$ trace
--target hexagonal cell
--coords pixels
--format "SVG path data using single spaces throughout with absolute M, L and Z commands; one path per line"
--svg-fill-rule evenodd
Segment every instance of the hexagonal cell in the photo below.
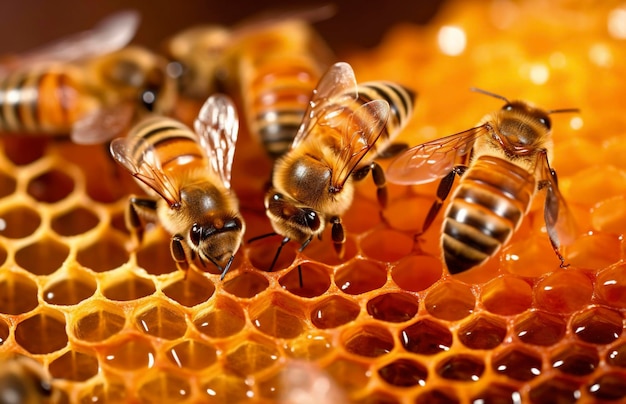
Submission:
M 8 339 L 10 331 L 9 326 L 4 320 L 0 319 L 0 346 Z
M 66 325 L 63 313 L 48 309 L 38 313 L 21 321 L 15 328 L 15 339 L 18 344 L 27 351 L 32 354 L 48 354 L 64 348 L 68 342 L 68 338 L 65 329 Z
M 136 255 L 137 259 L 137 265 L 142 268 L 148 273 L 152 275 L 159 275 L 171 273 L 177 271 L 178 269 L 175 262 L 172 257 L 170 248 L 171 242 L 171 238 L 166 236 L 163 231 L 163 237 L 157 237 L 150 239 L 150 242 L 144 242 L 137 251 Z M 195 268 L 191 267 L 188 272 L 199 270 L 201 273 L 203 268 Z
M 0 171 L 0 198 L 3 198 L 12 194 L 15 192 L 17 182 L 15 178 L 4 172 Z
M 289 356 L 295 359 L 300 359 L 312 361 L 322 358 L 331 353 L 334 348 L 330 338 L 322 334 L 309 333 L 301 335 L 297 338 L 286 341 L 283 348 Z
M 250 263 L 257 269 L 266 272 L 271 269 L 275 272 L 287 268 L 292 265 L 296 257 L 296 251 L 298 247 L 296 243 L 288 243 L 284 245 L 273 267 L 272 263 L 276 256 L 276 253 L 282 241 L 279 237 L 267 237 L 253 241 L 247 244 Z
M 97 285 L 95 279 L 84 271 L 76 270 L 60 278 L 56 281 L 46 286 L 43 293 L 43 297 L 46 302 L 53 305 L 75 305 L 89 298 L 95 293 Z
M 137 336 L 129 336 L 113 344 L 107 344 L 103 351 L 104 363 L 114 368 L 124 371 L 153 368 L 156 355 L 155 349 L 148 340 Z
M 188 380 L 167 371 L 162 370 L 158 372 L 150 373 L 139 385 L 137 391 L 139 398 L 142 402 L 153 402 L 151 403 L 163 402 L 174 403 L 187 401 L 191 394 L 191 386 Z
M 541 280 L 534 288 L 536 307 L 554 313 L 571 313 L 584 307 L 591 302 L 593 291 L 593 285 L 589 277 L 580 271 L 572 270 L 562 270 L 556 272 Z
M 71 194 L 74 189 L 74 180 L 64 172 L 56 169 L 52 169 L 30 180 L 27 186 L 27 193 L 37 201 L 48 203 L 53 203 L 61 201 Z
M 613 372 L 608 372 L 596 378 L 588 385 L 587 390 L 591 396 L 598 400 L 616 401 L 626 399 L 626 377 L 623 373 Z
M 25 313 L 35 309 L 38 305 L 38 288 L 37 284 L 27 277 L 18 273 L 3 270 L 0 276 L 0 312 L 6 314 L 15 315 Z
M 390 352 L 394 347 L 394 340 L 392 335 L 387 329 L 377 325 L 369 324 L 363 325 L 356 325 L 343 332 L 341 336 L 341 340 L 346 351 L 356 355 L 371 358 L 380 357 Z
M 394 230 L 388 229 L 380 229 L 380 230 L 368 233 L 360 242 L 360 246 L 366 256 L 384 262 L 392 262 L 397 261 L 410 254 L 413 248 L 414 244 L 413 238 Z
M 265 334 L 276 338 L 287 339 L 294 338 L 301 334 L 304 330 L 304 324 L 300 319 L 305 317 L 301 303 L 288 295 L 274 292 L 261 301 L 255 302 L 248 307 L 248 314 L 253 325 L 260 331 Z
M 492 368 L 498 373 L 515 380 L 526 381 L 530 380 L 541 374 L 542 370 L 542 360 L 540 355 L 531 350 L 521 347 L 511 346 L 502 351 L 498 352 L 492 359 Z
M 423 255 L 410 255 L 399 260 L 392 269 L 392 278 L 397 285 L 402 289 L 406 291 L 420 292 L 427 289 L 440 280 L 443 272 L 443 266 L 441 260 L 431 256 Z
M 511 404 L 521 403 L 522 401 L 519 389 L 515 387 L 500 383 L 494 383 L 490 384 L 476 395 L 471 398 L 470 402 L 475 403 L 488 403 Z
M 229 374 L 221 373 L 223 374 L 211 375 L 211 378 L 205 381 L 200 384 L 201 401 L 209 402 L 228 403 L 235 403 L 244 402 L 250 400 L 250 396 L 253 392 L 244 379 Z
M 59 235 L 69 237 L 83 234 L 97 226 L 100 219 L 96 214 L 87 208 L 79 206 L 71 209 L 63 214 L 53 217 L 51 224 L 52 229 Z
M 96 272 L 105 272 L 116 268 L 129 261 L 129 255 L 125 248 L 120 241 L 111 237 L 103 236 L 98 239 L 98 241 L 78 251 L 76 258 L 80 264 Z
M 379 295 L 369 300 L 366 305 L 368 313 L 374 318 L 383 321 L 397 323 L 411 320 L 417 314 L 419 307 L 419 302 L 418 298 L 406 293 L 391 292 Z
M 50 375 L 54 378 L 56 378 L 79 382 L 87 380 L 98 374 L 99 368 L 97 357 L 84 353 L 71 350 L 65 353 L 50 363 L 49 368 Z
M 369 377 L 369 367 L 363 363 L 354 361 L 346 358 L 338 357 L 324 369 L 339 386 L 341 388 L 348 393 L 354 392 L 360 390 L 368 383 Z
M 573 316 L 571 322 L 572 331 L 580 340 L 594 344 L 608 344 L 619 338 L 623 330 L 622 316 L 617 312 L 603 307 L 592 307 Z
M 139 308 L 137 312 L 134 316 L 135 325 L 143 333 L 159 338 L 171 340 L 182 337 L 186 333 L 187 327 L 185 319 L 185 314 L 176 307 L 165 301 L 160 300 L 151 300 L 144 308 Z
M 322 295 L 330 288 L 332 268 L 327 267 L 316 263 L 308 263 L 308 262 L 291 269 L 279 279 L 280 285 L 289 292 L 295 295 L 307 298 L 316 297 Z M 300 270 L 302 275 L 302 288 L 300 285 Z
M 591 373 L 598 367 L 599 361 L 599 356 L 597 350 L 593 347 L 585 345 L 571 343 L 562 346 L 551 355 L 551 363 L 553 368 L 557 368 L 564 373 L 576 376 L 583 376 Z
M 400 339 L 405 349 L 409 352 L 425 355 L 433 355 L 438 353 L 447 351 L 451 348 L 453 341 L 453 336 L 447 327 L 437 322 L 427 319 L 422 319 L 403 329 L 400 335 Z
M 428 312 L 435 317 L 443 320 L 454 321 L 460 320 L 470 315 L 474 310 L 475 302 L 475 298 L 471 289 L 468 285 L 458 282 L 449 280 L 438 284 L 429 291 L 425 299 L 425 306 Z
M 273 365 L 279 361 L 281 357 L 280 353 L 274 345 L 267 341 L 263 342 L 249 341 L 244 341 L 237 347 L 226 354 L 225 359 L 224 368 L 236 375 L 243 378 L 253 375 Z
M 24 166 L 33 162 L 41 158 L 45 154 L 49 139 L 45 138 L 28 136 L 3 136 L 3 153 L 12 163 L 18 166 Z
M 245 315 L 241 306 L 236 302 L 222 295 L 217 295 L 212 301 L 209 307 L 196 314 L 193 323 L 199 332 L 213 338 L 224 338 L 236 334 L 242 330 L 245 324 Z
M 120 332 L 123 328 L 125 324 L 126 316 L 123 310 L 117 306 L 108 302 L 99 300 L 95 301 L 94 300 L 86 302 L 78 307 L 75 311 L 72 317 L 74 321 L 72 328 L 72 332 L 77 339 L 87 342 L 100 342 L 105 340 Z
M 37 230 L 41 223 L 41 218 L 38 212 L 35 210 L 25 206 L 13 206 L 0 214 L 0 235 L 8 238 L 15 239 L 24 238 L 32 234 Z
M 192 307 L 209 300 L 215 291 L 215 286 L 211 280 L 191 269 L 187 274 L 186 278 L 182 277 L 176 279 L 162 289 L 163 293 L 180 304 L 187 307 Z
M 467 347 L 471 349 L 493 349 L 503 342 L 507 332 L 507 326 L 505 321 L 499 318 L 482 314 L 474 317 L 460 327 L 458 331 L 459 340 Z
M 98 383 L 94 385 L 88 384 L 83 391 L 78 394 L 80 404 L 101 403 L 121 403 L 130 401 L 126 389 L 124 382 L 121 380 L 114 380 L 114 377 L 107 375 L 105 383 Z M 69 398 L 67 401 L 59 401 L 62 402 L 69 402 Z
M 598 276 L 595 283 L 595 292 L 600 301 L 611 307 L 618 308 L 626 308 L 626 299 L 623 298 L 626 294 L 626 264 L 621 264 L 602 271 Z
M 428 371 L 427 367 L 416 361 L 408 358 L 399 358 L 379 368 L 377 372 L 380 378 L 390 385 L 398 387 L 410 387 L 418 385 L 425 386 L 428 375 Z
M 15 261 L 19 266 L 32 273 L 38 275 L 47 275 L 51 274 L 61 267 L 63 263 L 67 258 L 69 254 L 69 247 L 65 244 L 48 237 L 44 238 L 19 249 L 15 255 Z
M 500 265 L 501 269 L 506 273 L 525 278 L 535 278 L 540 277 L 553 271 L 558 268 L 559 262 L 546 236 L 538 232 L 529 234 L 525 237 L 514 240 L 503 248 L 502 255 L 503 259 Z
M 623 234 L 623 229 L 626 228 L 626 201 L 622 196 L 618 196 L 601 201 L 591 209 L 591 220 L 593 229 L 603 232 L 617 234 Z
M 254 271 L 244 271 L 236 274 L 224 281 L 223 286 L 224 290 L 234 296 L 242 298 L 251 298 L 257 295 L 267 289 L 269 285 L 269 280 L 261 274 Z
M 580 387 L 577 381 L 560 377 L 556 377 L 552 378 L 549 378 L 532 387 L 529 393 L 529 397 L 532 402 L 541 403 L 577 403 L 580 396 Z
M 461 402 L 456 396 L 454 392 L 449 389 L 444 390 L 440 389 L 433 389 L 421 392 L 420 392 L 414 401 L 415 404 L 457 404 Z
M 320 329 L 326 329 L 338 327 L 354 320 L 358 317 L 360 310 L 359 305 L 351 300 L 338 295 L 331 295 L 315 305 L 311 311 L 311 320 L 314 326 Z
M 619 343 L 613 347 L 608 350 L 606 354 L 606 360 L 607 364 L 624 368 L 626 368 L 626 343 Z
M 337 253 L 331 239 L 330 234 L 325 235 L 321 240 L 315 239 L 307 246 L 303 253 L 306 258 L 312 262 L 333 266 L 338 265 L 355 257 L 358 253 L 358 249 L 355 240 L 350 235 L 353 233 L 347 233 L 344 245 L 344 250 L 343 257 L 340 258 Z
M 170 362 L 179 368 L 184 369 L 188 369 L 194 371 L 198 371 L 206 368 L 214 364 L 217 359 L 217 352 L 215 347 L 195 340 L 185 340 L 167 350 L 166 355 Z
M 516 319 L 514 327 L 515 334 L 523 342 L 534 345 L 550 346 L 560 341 L 566 333 L 566 326 L 565 322 L 561 317 L 540 311 L 530 311 Z
M 140 277 L 132 272 L 124 272 L 110 278 L 106 278 L 102 285 L 102 293 L 107 299 L 117 301 L 127 301 L 136 300 L 153 294 L 156 290 L 153 281 L 149 278 Z
M 458 381 L 471 382 L 477 382 L 482 376 L 485 369 L 485 363 L 483 358 L 464 354 L 457 354 L 444 359 L 438 363 L 435 370 L 439 376 L 445 379 Z
M 531 285 L 523 279 L 506 275 L 495 279 L 483 286 L 480 298 L 486 310 L 494 314 L 507 316 L 521 313 L 530 308 L 532 304 L 533 292 Z
M 569 264 L 577 268 L 596 270 L 601 270 L 619 261 L 621 257 L 621 241 L 620 236 L 606 233 L 595 233 L 597 234 L 585 235 L 577 238 L 573 244 L 567 248 L 567 259 Z
M 338 288 L 345 293 L 352 295 L 357 295 L 381 288 L 387 282 L 387 270 L 382 264 L 372 261 L 360 259 L 356 259 L 349 262 L 344 266 L 338 269 L 335 275 L 335 282 Z

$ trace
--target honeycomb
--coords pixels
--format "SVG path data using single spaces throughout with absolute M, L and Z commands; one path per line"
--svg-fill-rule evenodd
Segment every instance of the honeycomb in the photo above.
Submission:
M 452 277 L 444 270 L 439 254 L 437 221 L 418 244 L 413 241 L 433 200 L 436 184 L 410 187 L 390 186 L 390 204 L 381 217 L 371 181 L 360 183 L 353 207 L 343 220 L 348 233 L 345 260 L 336 259 L 328 235 L 300 253 L 297 245 L 286 244 L 273 272 L 267 272 L 281 238 L 271 237 L 245 244 L 223 283 L 213 269 L 189 271 L 186 280 L 176 268 L 169 254 L 169 236 L 158 225 L 147 232 L 145 242 L 135 252 L 123 219 L 128 194 L 140 190 L 110 159 L 105 146 L 77 146 L 65 140 L 4 135 L 0 141 L 0 353 L 19 353 L 36 359 L 53 378 L 57 402 L 191 402 L 518 403 L 623 402 L 626 398 L 626 337 L 623 332 L 626 306 L 626 273 L 624 235 L 626 227 L 626 120 L 621 99 L 626 71 L 626 4 L 612 1 L 459 1 L 450 2 L 428 26 L 397 25 L 377 48 L 340 55 L 354 66 L 358 80 L 392 79 L 420 91 L 416 114 L 400 137 L 410 145 L 470 128 L 486 113 L 499 107 L 501 102 L 467 90 L 472 86 L 532 102 L 548 109 L 578 107 L 581 114 L 554 114 L 555 155 L 552 164 L 559 173 L 559 185 L 581 229 L 580 236 L 564 250 L 569 267 L 561 269 L 546 236 L 540 202 L 533 208 L 510 243 L 483 266 Z M 240 198 L 249 238 L 271 231 L 261 201 L 272 164 L 243 131 L 235 160 L 233 185 Z M 303 274 L 303 287 L 299 286 L 298 268 Z

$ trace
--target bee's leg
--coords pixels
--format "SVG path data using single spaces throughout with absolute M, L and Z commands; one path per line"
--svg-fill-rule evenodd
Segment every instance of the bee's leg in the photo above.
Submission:
M 346 239 L 343 226 L 340 218 L 335 216 L 330 219 L 330 221 L 332 224 L 331 235 L 334 246 L 335 249 L 339 258 L 342 259 L 344 255 L 345 249 L 344 247 Z
M 131 195 L 128 206 L 125 212 L 125 221 L 127 229 L 129 230 L 135 239 L 137 248 L 142 243 L 144 232 L 144 224 L 140 216 L 145 216 L 150 217 L 155 215 L 157 206 L 156 200 L 149 198 L 142 198 Z
M 450 192 L 456 175 L 461 176 L 467 168 L 466 166 L 458 166 L 453 168 L 446 176 L 442 178 L 438 186 L 436 195 L 437 199 L 433 203 L 429 211 L 428 212 L 423 225 L 421 233 L 415 236 L 419 237 L 419 236 L 428 230 L 444 203 Z
M 549 170 L 552 182 L 546 180 L 539 182 L 538 187 L 539 190 L 546 188 L 546 194 L 544 208 L 544 218 L 546 225 L 547 233 L 552 247 L 560 262 L 560 267 L 565 268 L 570 265 L 565 263 L 565 259 L 560 250 L 560 243 L 556 227 L 560 212 L 561 203 L 563 203 L 560 199 L 555 188 L 558 186 L 558 181 L 556 171 L 550 168 Z
M 409 144 L 402 142 L 395 142 L 390 144 L 383 150 L 377 154 L 376 159 L 390 159 L 398 155 L 409 148 Z
M 373 162 L 366 166 L 354 171 L 352 174 L 353 179 L 357 181 L 362 180 L 371 170 L 372 174 L 372 177 L 377 188 L 377 198 L 380 206 L 384 209 L 387 204 L 387 192 L 386 181 L 384 171 L 380 165 L 375 162 Z
M 187 272 L 189 268 L 189 261 L 187 256 L 186 251 L 183 245 L 184 238 L 181 234 L 177 234 L 171 237 L 170 250 L 171 254 L 179 270 L 183 271 L 185 280 L 187 276 Z

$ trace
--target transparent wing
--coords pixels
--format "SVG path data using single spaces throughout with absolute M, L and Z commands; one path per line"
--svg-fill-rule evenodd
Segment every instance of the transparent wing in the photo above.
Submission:
M 200 143 L 204 150 L 210 162 L 213 169 L 220 177 L 224 185 L 229 189 L 232 171 L 232 166 L 238 134 L 239 122 L 235 106 L 230 98 L 224 95 L 218 94 L 209 97 L 202 107 L 194 124 L 194 128 L 199 138 Z
M 477 127 L 415 146 L 402 153 L 392 161 L 386 171 L 387 180 L 393 183 L 406 185 L 427 183 L 443 177 L 452 171 L 454 166 L 467 158 L 472 149 L 475 140 L 479 137 L 486 134 L 487 130 L 485 124 Z
M 130 174 L 152 189 L 164 199 L 171 208 L 180 204 L 180 198 L 178 189 L 170 179 L 165 175 L 163 171 L 155 149 L 152 145 L 144 144 L 139 146 L 144 148 L 139 156 L 135 156 L 133 151 L 137 149 L 137 141 L 142 141 L 141 139 L 125 137 L 114 139 L 110 145 L 110 150 L 111 154 L 116 161 L 130 172 Z
M 341 189 L 348 178 L 358 165 L 363 158 L 374 145 L 379 138 L 381 133 L 387 122 L 390 111 L 390 106 L 385 100 L 374 100 L 362 105 L 348 117 L 345 125 L 342 129 L 341 148 L 338 161 L 332 171 L 331 186 L 337 189 Z
M 348 63 L 342 62 L 338 62 L 331 66 L 322 77 L 314 90 L 307 109 L 304 115 L 303 120 L 293 141 L 291 148 L 295 148 L 311 133 L 311 129 L 317 124 L 318 120 L 323 119 L 331 120 L 333 116 L 341 113 L 345 99 L 354 99 L 358 96 L 357 89 L 357 84 L 353 69 Z
M 134 115 L 135 109 L 131 103 L 122 103 L 106 108 L 100 108 L 86 114 L 79 119 L 72 127 L 71 138 L 74 143 L 81 144 L 95 144 L 104 143 L 120 135 L 130 127 Z

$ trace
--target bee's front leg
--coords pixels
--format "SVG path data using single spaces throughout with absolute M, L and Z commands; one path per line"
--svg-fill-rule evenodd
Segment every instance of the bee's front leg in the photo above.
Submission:
M 344 229 L 341 220 L 342 219 L 338 217 L 334 217 L 329 220 L 332 224 L 331 233 L 332 240 L 336 251 L 339 258 L 342 259 L 344 255 L 345 249 L 344 247 L 346 239 Z
M 372 163 L 356 170 L 352 174 L 352 176 L 355 181 L 359 181 L 363 179 L 371 170 L 373 181 L 377 188 L 377 199 L 380 206 L 383 210 L 386 207 L 388 198 L 387 194 L 386 179 L 384 171 L 380 165 L 376 162 L 372 162 Z
M 131 196 L 129 199 L 129 203 L 125 212 L 125 224 L 134 239 L 134 248 L 138 248 L 142 243 L 145 227 L 142 217 L 154 217 L 156 214 L 157 204 L 156 200 L 150 198 Z
M 184 245 L 184 238 L 181 234 L 177 234 L 171 237 L 170 249 L 172 257 L 176 264 L 179 270 L 183 271 L 185 280 L 187 276 L 187 272 L 189 268 L 189 261 Z

